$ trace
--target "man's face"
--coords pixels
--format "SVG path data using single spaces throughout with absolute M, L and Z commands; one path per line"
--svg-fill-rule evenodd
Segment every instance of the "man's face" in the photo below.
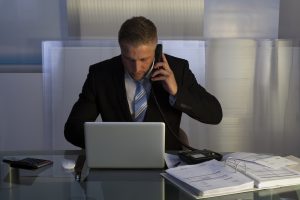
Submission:
M 154 41 L 153 43 L 141 44 L 136 46 L 128 44 L 123 44 L 121 45 L 121 49 L 122 61 L 125 68 L 134 80 L 141 80 L 145 75 L 148 71 L 152 64 L 154 58 L 155 52 L 156 44 Z

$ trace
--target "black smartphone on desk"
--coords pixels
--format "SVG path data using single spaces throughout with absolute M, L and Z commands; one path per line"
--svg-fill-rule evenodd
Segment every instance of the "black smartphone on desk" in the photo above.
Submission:
M 41 159 L 28 157 L 26 158 L 25 158 L 18 160 L 8 158 L 1 160 L 5 163 L 9 164 L 11 166 L 9 167 L 24 169 L 28 169 L 32 170 L 40 168 L 45 166 L 52 165 L 53 163 L 52 161 L 44 159 Z

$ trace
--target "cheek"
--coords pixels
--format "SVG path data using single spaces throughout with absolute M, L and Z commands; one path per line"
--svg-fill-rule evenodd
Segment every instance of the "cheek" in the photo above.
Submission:
M 153 62 L 151 61 L 152 62 L 148 62 L 143 65 L 143 67 L 146 71 L 151 67 Z
M 123 64 L 125 68 L 129 71 L 132 71 L 133 68 L 133 64 L 129 61 L 123 61 Z

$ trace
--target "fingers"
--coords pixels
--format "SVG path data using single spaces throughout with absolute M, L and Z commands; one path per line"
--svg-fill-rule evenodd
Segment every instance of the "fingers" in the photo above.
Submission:
M 172 74 L 172 72 L 169 66 L 166 58 L 164 54 L 162 54 L 163 61 L 162 62 L 158 62 L 154 65 L 154 69 L 152 75 L 152 80 L 163 80 L 168 77 L 168 75 Z
M 165 63 L 167 63 L 167 60 L 164 54 L 162 54 L 162 61 Z
M 170 69 L 169 66 L 168 62 L 164 54 L 162 54 L 162 61 L 158 62 L 154 65 L 154 69 L 160 69 L 161 68 L 166 69 Z
M 151 80 L 156 81 L 161 80 L 165 80 L 169 77 L 170 73 L 167 71 L 161 68 L 159 69 L 153 71 L 155 72 L 153 72 Z
M 162 55 L 163 61 L 161 62 L 159 62 L 154 65 L 154 68 L 151 79 L 153 81 L 162 81 L 162 84 L 165 90 L 172 95 L 176 95 L 177 91 L 177 85 L 173 72 L 170 67 L 164 54 Z
M 165 80 L 169 78 L 169 77 L 173 75 L 172 71 L 170 70 L 165 69 L 164 67 L 159 67 L 161 68 L 155 69 L 154 70 L 152 74 L 152 78 L 151 79 L 155 81 L 158 80 Z

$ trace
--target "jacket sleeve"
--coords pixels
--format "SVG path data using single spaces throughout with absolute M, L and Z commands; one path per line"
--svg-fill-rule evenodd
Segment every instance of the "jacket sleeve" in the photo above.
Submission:
M 194 75 L 189 68 L 189 63 L 185 59 L 183 62 L 183 67 L 179 68 L 179 70 L 174 70 L 175 77 L 178 85 L 178 91 L 176 95 L 176 100 L 174 106 L 176 109 L 180 110 L 188 115 L 193 118 L 203 123 L 212 124 L 218 124 L 222 119 L 223 115 L 221 106 L 219 102 L 216 97 L 206 91 L 202 86 L 198 84 L 196 79 Z
M 94 79 L 95 73 L 92 65 L 89 70 L 89 73 L 86 80 L 84 84 L 78 100 L 74 105 L 71 111 L 64 128 L 64 134 L 67 141 L 76 146 L 83 148 L 85 147 L 84 132 L 84 122 L 91 121 L 95 121 L 99 113 L 98 108 L 97 110 L 96 100 Z

